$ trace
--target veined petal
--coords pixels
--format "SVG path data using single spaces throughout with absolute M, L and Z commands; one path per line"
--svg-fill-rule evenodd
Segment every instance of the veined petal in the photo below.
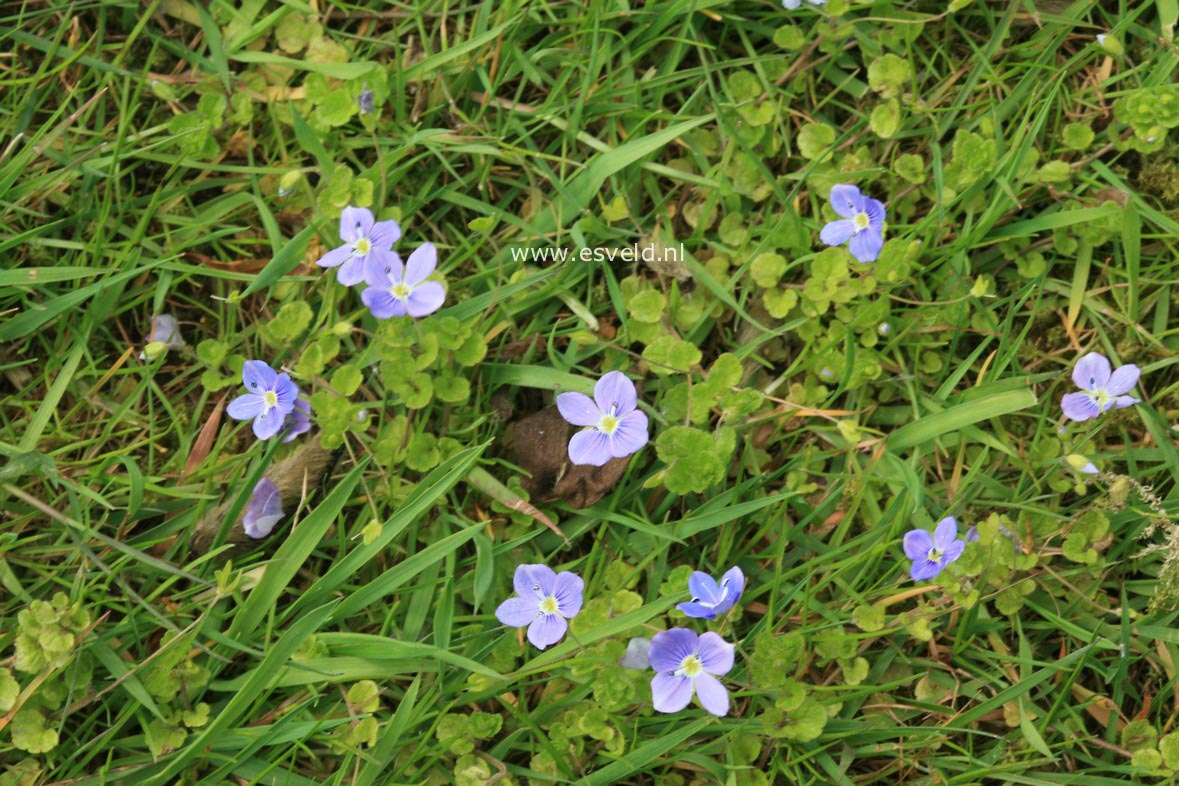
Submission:
M 406 263 L 404 280 L 410 287 L 415 287 L 431 275 L 436 269 L 437 252 L 433 244 L 427 242 L 412 252 Z
M 594 387 L 594 400 L 599 410 L 604 414 L 613 414 L 620 417 L 634 410 L 637 405 L 637 397 L 635 385 L 626 375 L 619 371 L 611 371 L 598 380 Z
M 406 309 L 408 314 L 413 317 L 424 317 L 438 310 L 445 301 L 445 290 L 441 284 L 435 281 L 426 281 L 414 287 L 406 301 Z
M 641 411 L 636 409 L 627 414 L 620 420 L 616 429 L 610 439 L 610 449 L 612 457 L 623 457 L 638 452 L 649 440 L 647 415 Z
M 540 614 L 538 601 L 534 598 L 524 597 L 516 597 L 505 600 L 495 611 L 495 616 L 501 623 L 510 627 L 520 628 L 530 624 Z
M 513 587 L 516 593 L 521 597 L 537 598 L 539 603 L 539 596 L 538 591 L 533 588 L 534 582 L 530 574 L 531 565 L 521 564 L 516 567 L 513 577 Z
M 559 412 L 566 421 L 574 425 L 584 427 L 596 425 L 600 421 L 602 414 L 590 397 L 578 392 L 566 392 L 558 395 L 556 401 Z
M 378 256 L 370 254 L 368 263 L 366 265 L 366 281 L 372 286 L 387 290 L 397 283 L 402 281 L 404 274 L 404 266 L 400 257 L 396 252 L 388 251 L 382 253 Z
M 557 575 L 552 569 L 545 565 L 537 563 L 525 565 L 530 583 L 530 592 L 539 592 L 541 597 L 546 597 L 555 593 L 557 579 Z
M 725 597 L 720 585 L 713 578 L 706 573 L 699 571 L 695 571 L 688 577 L 688 589 L 695 600 L 713 606 L 720 602 Z
M 1119 396 L 1113 401 L 1114 409 L 1120 409 L 1128 407 L 1140 402 L 1140 399 L 1130 396 Z
M 339 232 L 341 239 L 348 243 L 352 243 L 368 236 L 374 221 L 373 213 L 366 208 L 349 207 L 344 208 L 341 214 Z
M 541 614 L 529 626 L 527 636 L 530 641 L 541 650 L 556 643 L 563 637 L 568 628 L 568 624 L 564 618 L 556 614 Z
M 727 642 L 718 634 L 714 632 L 707 632 L 699 637 L 697 652 L 704 670 L 710 674 L 721 675 L 728 673 L 733 668 L 734 660 L 735 646 Z
M 713 607 L 696 602 L 683 602 L 676 605 L 676 608 L 689 617 L 701 619 L 715 619 L 717 612 Z
M 860 263 L 870 263 L 877 259 L 883 246 L 883 237 L 878 227 L 871 225 L 866 229 L 853 235 L 849 242 L 849 250 Z
M 947 546 L 943 552 L 942 557 L 942 564 L 943 566 L 957 560 L 962 554 L 965 548 L 966 542 L 962 540 L 955 540 Z
M 392 296 L 387 290 L 374 287 L 368 287 L 361 294 L 362 301 L 377 319 L 386 319 L 396 316 L 403 316 L 405 312 L 404 304 Z
M 368 255 L 363 256 L 353 256 L 341 264 L 337 270 L 337 282 L 342 285 L 350 287 L 365 282 L 367 269 L 366 266 Z
M 697 651 L 698 637 L 693 631 L 685 628 L 673 628 L 673 629 L 653 635 L 649 656 L 653 668 L 657 671 L 669 672 L 674 671 L 680 667 L 684 659 Z
M 666 713 L 678 712 L 689 705 L 693 692 L 693 685 L 692 680 L 685 676 L 678 676 L 664 671 L 655 675 L 651 683 L 653 705 L 655 710 Z
M 266 406 L 261 396 L 253 393 L 247 393 L 237 397 L 231 401 L 227 408 L 227 413 L 236 420 L 250 420 L 262 413 Z
M 923 560 L 927 558 L 929 552 L 933 547 L 933 539 L 929 532 L 921 529 L 916 529 L 906 533 L 903 540 L 903 549 L 907 557 L 912 560 Z
M 829 201 L 836 214 L 849 219 L 854 217 L 860 210 L 862 195 L 860 189 L 854 185 L 848 184 L 837 184 L 830 190 Z M 837 245 L 840 243 L 833 243 L 830 245 Z
M 281 430 L 284 419 L 284 414 L 276 407 L 269 407 L 253 420 L 253 430 L 257 438 L 264 440 L 269 439 L 274 436 Z
M 934 532 L 933 539 L 935 547 L 940 551 L 944 552 L 955 540 L 957 536 L 957 523 L 955 518 L 951 516 L 942 519 L 936 526 Z
M 865 198 L 864 212 L 868 215 L 871 227 L 876 229 L 878 232 L 882 230 L 887 214 L 887 209 L 884 203 L 873 198 Z
M 584 582 L 582 578 L 569 571 L 564 571 L 556 575 L 553 591 L 553 595 L 557 600 L 559 613 L 566 618 L 573 618 L 580 612 L 583 601 Z
M 276 484 L 264 476 L 256 485 L 247 504 L 247 508 L 243 520 L 243 527 L 247 536 L 257 539 L 267 537 L 283 516 L 280 492 Z
M 697 697 L 702 707 L 711 714 L 722 717 L 727 714 L 729 707 L 729 694 L 719 680 L 709 674 L 701 674 L 693 681 Z
M 573 435 L 568 446 L 569 459 L 573 464 L 580 465 L 602 466 L 609 462 L 612 457 L 609 438 L 604 434 L 594 429 L 586 429 Z
M 374 224 L 369 232 L 369 236 L 374 248 L 388 249 L 401 238 L 401 230 L 399 224 L 394 220 L 386 220 Z
M 278 375 L 274 390 L 278 400 L 277 408 L 281 409 L 283 415 L 289 414 L 294 408 L 299 394 L 299 390 L 297 386 L 286 372 Z
M 270 366 L 263 361 L 257 360 L 249 360 L 244 363 L 242 371 L 243 384 L 252 392 L 258 394 L 274 389 L 278 379 L 277 374 Z
M 346 244 L 331 250 L 324 254 L 316 263 L 318 266 L 328 268 L 337 267 L 352 257 L 354 253 L 351 245 Z
M 1069 419 L 1080 422 L 1098 417 L 1102 412 L 1089 393 L 1079 392 L 1064 394 L 1061 404 L 1063 412 Z
M 942 569 L 939 563 L 926 559 L 922 559 L 914 562 L 911 568 L 911 578 L 915 581 L 921 581 L 935 577 Z
M 735 566 L 722 575 L 721 583 L 721 587 L 727 597 L 732 597 L 734 603 L 742 595 L 745 584 L 745 576 L 739 567 Z
M 829 246 L 836 246 L 841 245 L 849 240 L 855 233 L 855 225 L 853 221 L 849 219 L 840 219 L 826 224 L 821 231 L 820 236 L 820 240 L 825 244 Z
M 1140 377 L 1140 368 L 1132 363 L 1120 367 L 1113 372 L 1105 386 L 1106 392 L 1112 396 L 1120 396 L 1129 392 L 1134 388 Z
M 1109 360 L 1099 353 L 1091 352 L 1081 358 L 1076 364 L 1073 370 L 1072 377 L 1075 384 L 1082 390 L 1093 391 L 1106 388 L 1111 376 L 1111 368 Z

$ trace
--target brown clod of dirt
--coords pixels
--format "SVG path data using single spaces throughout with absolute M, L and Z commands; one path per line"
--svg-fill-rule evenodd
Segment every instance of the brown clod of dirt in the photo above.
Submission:
M 530 474 L 522 479 L 522 485 L 534 502 L 564 501 L 572 507 L 578 509 L 589 507 L 601 499 L 613 489 L 626 469 L 630 457 L 616 458 L 601 467 L 572 464 L 568 457 L 568 446 L 574 427 L 562 418 L 556 406 L 552 405 L 515 423 L 506 445 L 509 459 Z

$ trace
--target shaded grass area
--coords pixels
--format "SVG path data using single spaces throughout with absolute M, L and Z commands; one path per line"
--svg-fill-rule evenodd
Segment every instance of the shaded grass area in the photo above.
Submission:
M 1148 140 L 1114 103 L 1174 83 L 1179 56 L 1166 30 L 1175 3 L 1104 3 L 838 4 L 823 12 L 764 3 L 430 3 L 412 6 L 209 3 L 18 5 L 0 10 L 0 252 L 0 512 L 0 784 L 17 783 L 774 783 L 1106 784 L 1157 780 L 1133 752 L 1174 725 L 1175 613 L 1155 599 L 1163 553 L 1140 561 L 1137 535 L 1175 510 L 1177 160 L 1172 139 Z M 602 500 L 585 510 L 543 503 L 571 545 L 528 515 L 493 500 L 477 467 L 520 494 L 502 447 L 508 422 L 617 367 L 638 381 L 654 438 Z M 243 506 L 256 480 L 291 448 L 263 442 L 222 414 L 246 358 L 287 365 L 316 400 L 319 433 L 340 455 L 324 483 L 312 483 L 279 534 L 249 552 L 200 554 L 188 545 L 193 526 L 224 498 Z M 689 624 L 677 611 L 690 569 L 717 574 L 736 563 L 750 579 L 738 612 L 709 626 L 737 644 L 730 717 L 653 713 L 646 675 L 616 665 L 629 637 Z M 444 310 L 412 327 L 382 325 L 313 261 L 336 244 L 336 218 L 351 203 L 402 222 L 401 252 L 434 242 L 449 294 Z M 547 562 L 585 577 L 587 605 L 563 643 L 537 653 L 491 616 L 521 562 Z M 1064 429 L 1058 405 L 1075 358 L 1092 349 L 1143 368 L 1142 405 Z M 888 247 L 872 267 L 820 247 L 828 188 L 849 181 L 889 204 Z M 984 531 L 956 571 L 914 586 L 899 544 L 904 532 L 951 515 Z M 685 263 L 520 262 L 520 248 L 617 248 L 654 242 L 688 249 Z M 176 314 L 188 345 L 146 362 L 138 358 L 153 315 Z M 1059 461 L 1075 452 L 1111 475 L 1088 483 Z M 414 406 L 407 363 L 428 376 L 435 394 Z M 483 343 L 487 354 L 464 364 L 456 347 Z M 1126 50 L 1113 56 L 1093 40 L 1111 32 Z M 361 117 L 355 98 L 372 89 L 376 112 Z M 1116 475 L 1154 489 L 1161 511 Z

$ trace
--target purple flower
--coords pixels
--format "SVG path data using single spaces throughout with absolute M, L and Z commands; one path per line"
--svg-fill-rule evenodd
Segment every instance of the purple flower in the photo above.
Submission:
M 965 542 L 978 542 L 980 539 L 980 535 L 977 526 L 971 526 L 964 535 Z
M 357 208 L 349 206 L 344 209 L 341 216 L 339 234 L 345 244 L 326 253 L 317 263 L 320 267 L 339 267 L 336 280 L 347 287 L 366 281 L 368 268 L 383 268 L 392 252 L 392 245 L 400 238 L 401 232 L 398 222 L 391 220 L 375 223 L 373 213 L 366 208 Z
M 820 233 L 820 239 L 829 246 L 837 246 L 849 241 L 849 251 L 861 264 L 875 261 L 883 246 L 883 226 L 886 215 L 886 207 L 882 202 L 863 195 L 855 185 L 839 184 L 831 188 L 830 203 L 835 212 L 844 218 L 826 224 Z
M 723 575 L 719 583 L 707 574 L 699 571 L 692 573 L 687 584 L 693 596 L 692 601 L 678 604 L 677 608 L 689 617 L 711 619 L 730 610 L 741 596 L 745 582 L 745 577 L 739 567 L 733 567 Z
M 177 320 L 170 314 L 162 314 L 153 318 L 150 332 L 145 338 L 146 345 L 139 356 L 140 361 L 157 357 L 170 347 L 182 346 L 184 342 L 179 330 Z
M 645 413 L 637 409 L 637 397 L 635 385 L 620 371 L 610 371 L 595 384 L 593 399 L 581 393 L 573 392 L 562 393 L 557 398 L 557 406 L 563 418 L 572 425 L 588 427 L 574 435 L 569 443 L 568 454 L 572 464 L 601 466 L 613 459 L 634 454 L 648 442 L 648 419 Z
M 558 574 L 543 564 L 525 564 L 517 567 L 514 577 L 514 586 L 518 597 L 507 599 L 496 609 L 495 616 L 503 624 L 512 627 L 528 627 L 528 640 L 541 650 L 563 638 L 568 626 L 566 620 L 577 616 L 582 607 L 584 582 L 581 578 L 566 570 Z
M 1099 353 L 1093 352 L 1081 358 L 1073 369 L 1072 379 L 1083 392 L 1065 394 L 1062 400 L 1062 410 L 1070 420 L 1083 421 L 1095 418 L 1109 409 L 1120 409 L 1138 403 L 1140 399 L 1126 395 L 1138 382 L 1141 370 L 1134 364 L 1123 365 L 1111 373 L 1111 365 L 1108 359 Z
M 293 411 L 299 390 L 286 373 L 278 374 L 265 362 L 251 359 L 244 364 L 242 374 L 243 382 L 250 392 L 237 397 L 229 404 L 227 411 L 230 416 L 239 420 L 253 419 L 253 431 L 259 439 L 269 439 L 281 430 L 286 416 Z
M 366 87 L 358 96 L 357 100 L 359 111 L 361 115 L 369 114 L 374 111 L 374 92 Z
M 284 434 L 282 440 L 283 444 L 291 442 L 298 436 L 310 430 L 311 426 L 311 410 L 309 402 L 301 396 L 296 399 L 293 409 L 285 418 L 283 424 Z
M 783 7 L 788 10 L 795 10 L 799 8 L 801 4 L 801 0 L 782 0 Z M 826 0 L 808 0 L 809 3 L 813 5 L 825 5 Z
M 699 636 L 689 629 L 677 628 L 653 636 L 649 652 L 650 663 L 657 673 L 651 684 L 654 709 L 660 712 L 676 712 L 686 707 L 695 693 L 704 709 L 717 716 L 726 716 L 729 706 L 728 692 L 716 677 L 728 673 L 734 665 L 734 645 L 727 643 L 717 633 L 709 632 Z
M 362 292 L 361 299 L 377 319 L 385 319 L 396 316 L 423 317 L 439 309 L 445 298 L 445 290 L 439 282 L 425 280 L 436 270 L 436 250 L 432 243 L 425 243 L 412 253 L 404 267 L 399 256 L 392 252 L 383 265 L 370 268 L 368 280 L 369 287 Z
M 277 523 L 284 515 L 281 506 L 281 495 L 277 485 L 264 476 L 256 485 L 248 502 L 243 521 L 244 532 L 251 538 L 260 539 L 269 535 Z
M 652 640 L 650 638 L 636 637 L 629 640 L 626 652 L 619 663 L 625 668 L 633 670 L 644 670 L 650 667 L 649 652 Z
M 903 541 L 904 552 L 913 562 L 911 569 L 911 576 L 914 581 L 921 581 L 935 577 L 950 563 L 958 559 L 965 549 L 965 542 L 957 539 L 957 523 L 954 517 L 946 517 L 938 523 L 932 535 L 927 530 L 915 529 L 905 534 Z

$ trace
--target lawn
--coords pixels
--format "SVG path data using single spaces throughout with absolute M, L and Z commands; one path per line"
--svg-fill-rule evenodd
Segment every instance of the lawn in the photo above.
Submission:
M 1179 0 L 652 0 L 381 3 L 374 0 L 90 0 L 0 7 L 0 786 L 511 784 L 1066 786 L 1173 783 L 1179 775 L 1179 131 Z

